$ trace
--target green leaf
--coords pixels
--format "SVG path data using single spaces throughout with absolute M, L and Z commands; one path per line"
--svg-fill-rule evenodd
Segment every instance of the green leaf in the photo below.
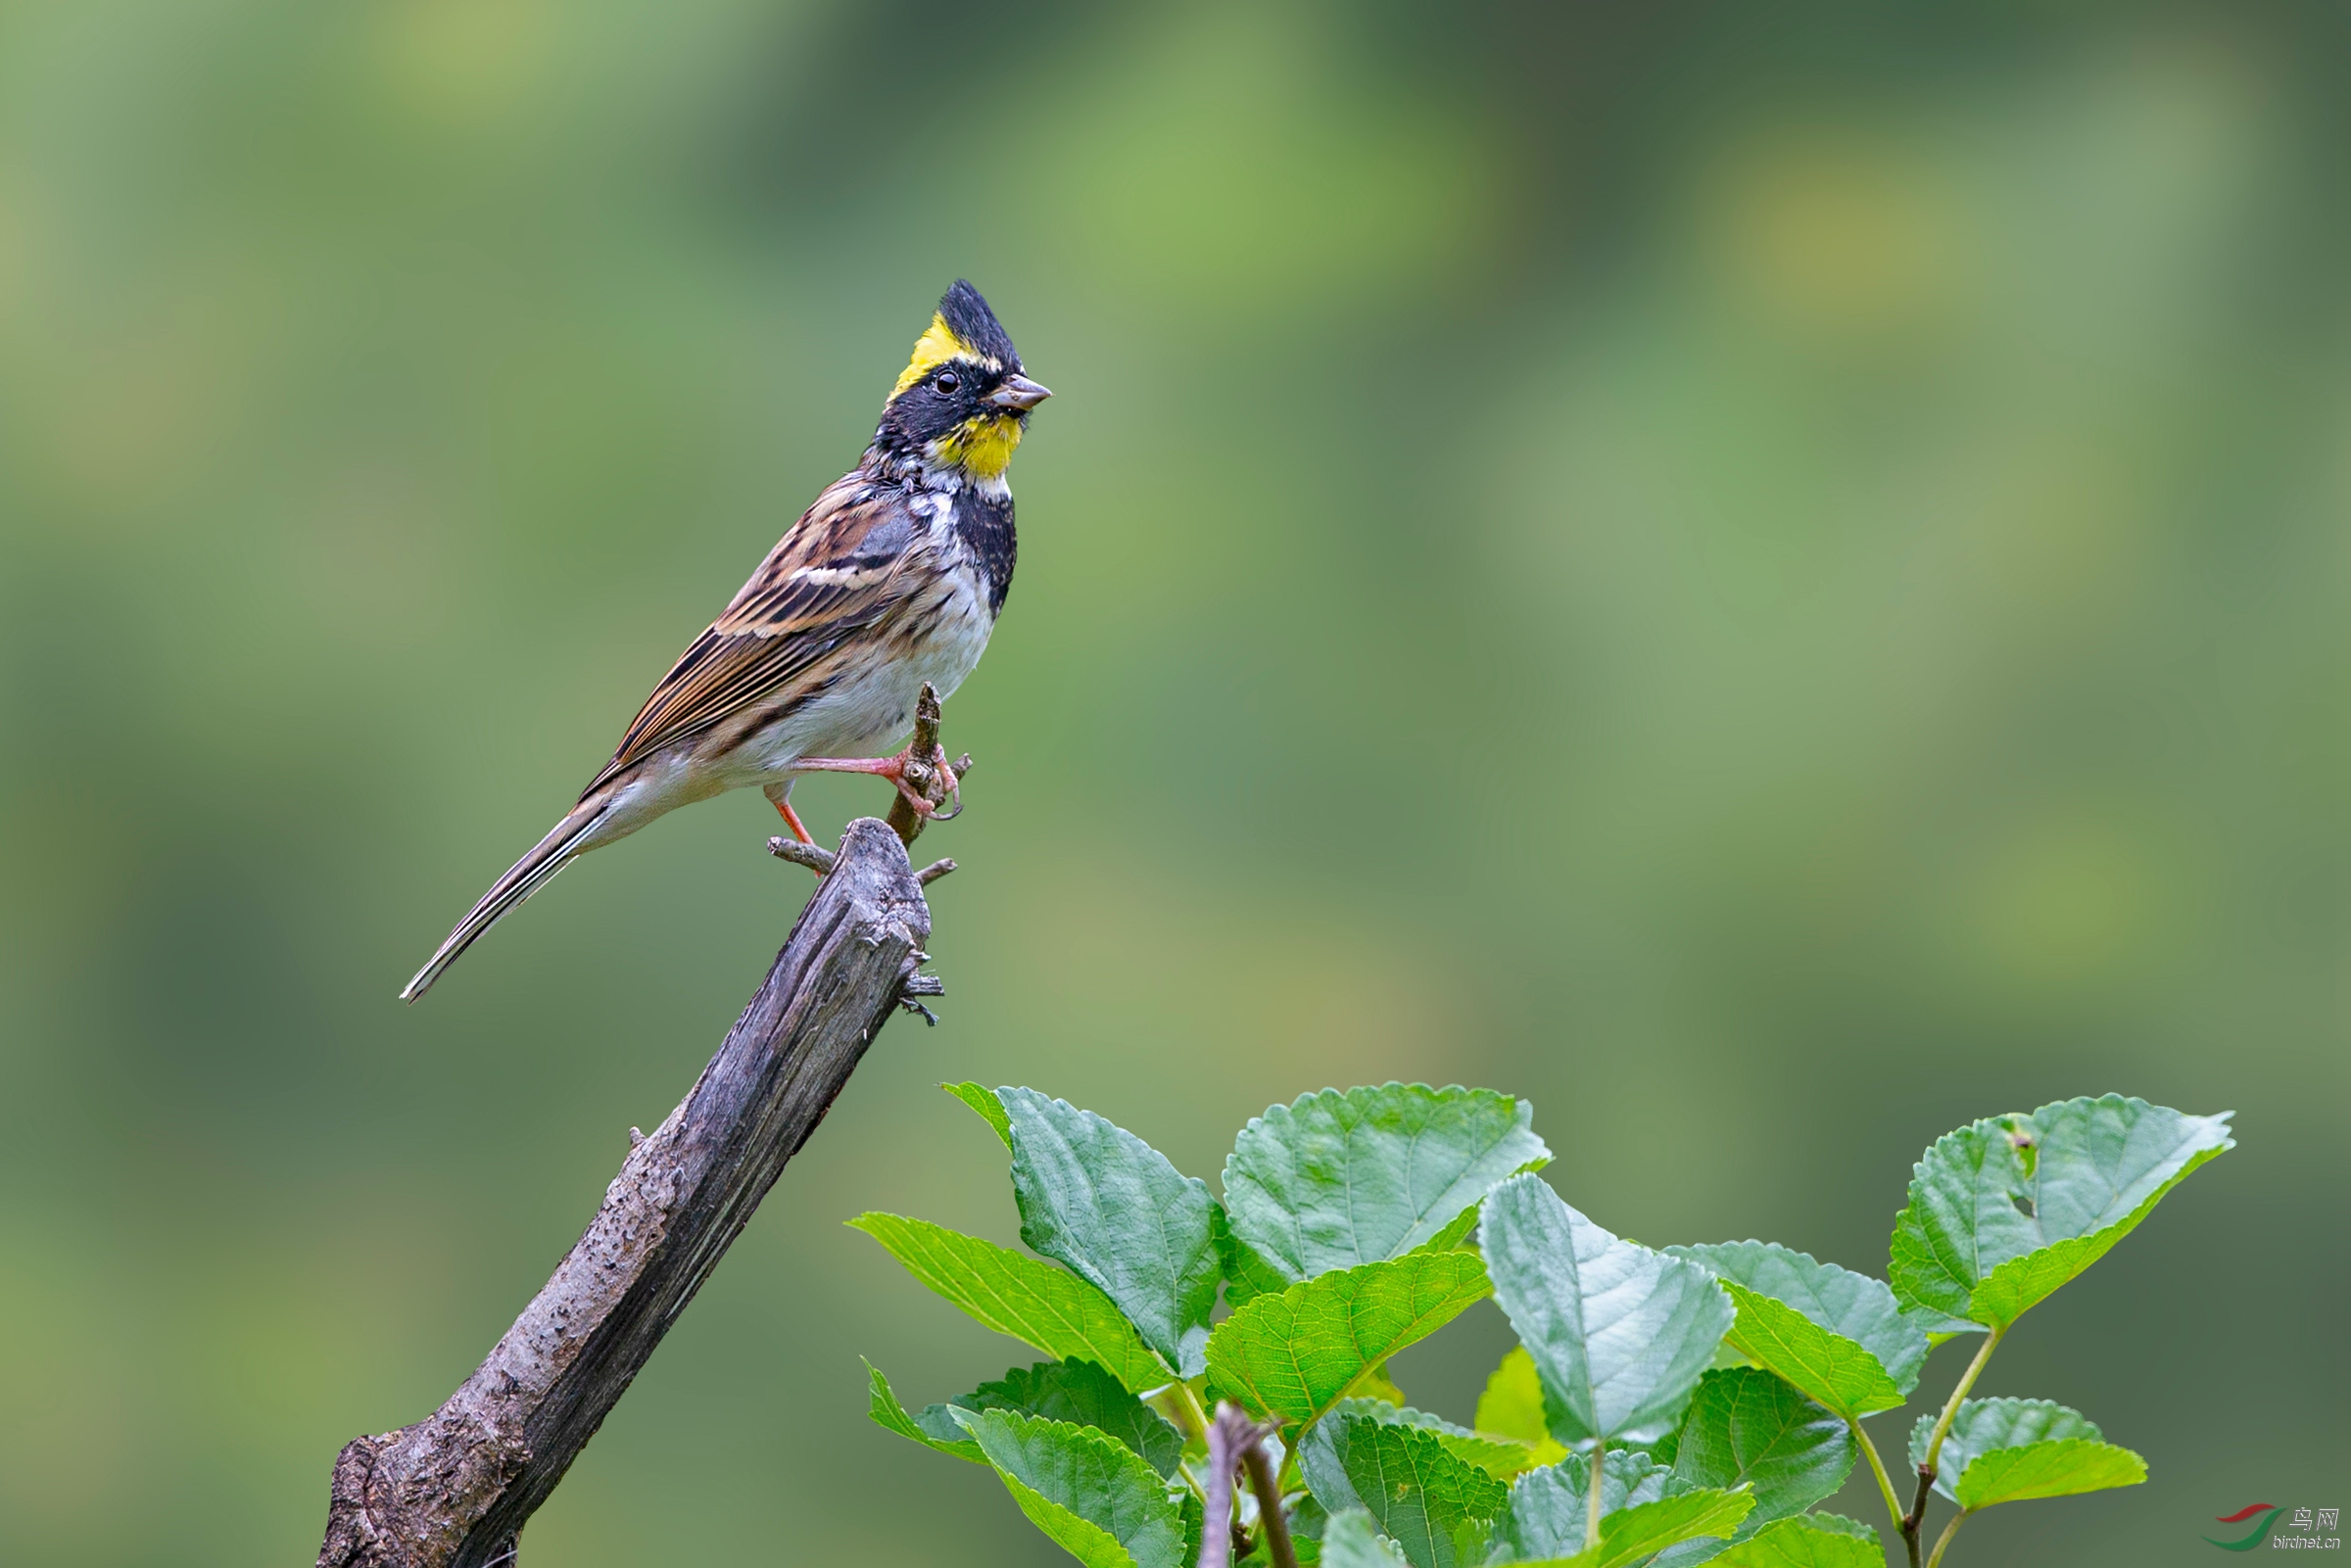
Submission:
M 1094 1429 L 1005 1409 L 981 1412 L 955 1411 L 956 1420 L 983 1451 L 1026 1514 L 1051 1539 L 1090 1568 L 1188 1568 L 1197 1547 L 1198 1524 L 1162 1481 L 1133 1451 Z
M 1739 1314 L 1725 1342 L 1757 1366 L 1768 1368 L 1841 1415 L 1854 1417 L 1903 1404 L 1902 1392 L 1876 1357 L 1860 1344 L 1819 1326 L 1793 1307 L 1729 1280 L 1723 1282 Z
M 987 1462 L 979 1446 L 963 1436 L 959 1429 L 944 1433 L 921 1423 L 907 1413 L 894 1395 L 885 1375 L 869 1361 L 865 1363 L 869 1373 L 869 1416 L 876 1424 L 917 1443 L 953 1456 L 984 1464 Z
M 1236 1237 L 1291 1281 L 1394 1258 L 1437 1241 L 1501 1179 L 1547 1163 L 1551 1153 L 1531 1130 L 1532 1104 L 1485 1090 L 1390 1083 L 1383 1086 L 1320 1091 L 1253 1118 L 1238 1136 L 1223 1172 L 1226 1209 Z M 1444 1245 L 1458 1244 L 1465 1226 Z
M 1300 1467 L 1314 1496 L 1334 1514 L 1357 1505 L 1366 1508 L 1416 1568 L 1452 1568 L 1476 1561 L 1486 1524 L 1502 1506 L 1507 1489 L 1487 1473 L 1448 1452 L 1437 1432 L 1415 1426 L 1383 1423 L 1367 1413 L 1351 1409 L 1318 1425 L 1299 1452 Z
M 1488 1563 L 1525 1563 L 1543 1568 L 1620 1568 L 1698 1538 L 1729 1537 L 1753 1505 L 1748 1493 L 1693 1487 L 1636 1451 L 1608 1450 L 1602 1465 L 1603 1519 L 1598 1544 L 1587 1546 L 1589 1455 L 1572 1455 L 1556 1466 L 1520 1478 L 1493 1528 Z
M 2063 1496 L 2138 1484 L 2147 1479 L 2143 1458 L 2130 1450 L 2105 1444 L 2098 1426 L 2073 1409 L 2048 1401 L 2004 1399 L 1965 1400 L 1955 1415 L 1940 1452 L 1935 1490 L 1971 1511 L 2007 1501 Z M 1910 1436 L 1912 1467 L 1924 1464 L 1934 1420 L 1923 1415 Z
M 1811 1514 L 1775 1522 L 1713 1559 L 1714 1568 L 1885 1568 L 1886 1557 L 1874 1528 L 1834 1514 Z
M 1539 1377 L 1531 1356 L 1522 1346 L 1510 1350 L 1489 1379 L 1477 1402 L 1474 1419 L 1477 1431 L 1529 1445 L 1533 1468 L 1553 1464 L 1565 1455 L 1565 1449 L 1551 1437 L 1546 1420 Z
M 1340 1401 L 1323 1419 L 1350 1414 L 1366 1415 L 1384 1424 L 1408 1425 L 1433 1432 L 1448 1451 L 1506 1483 L 1513 1477 L 1537 1466 L 1530 1446 L 1518 1442 L 1478 1433 L 1403 1403 L 1383 1393 L 1375 1397 L 1357 1396 Z
M 974 1080 L 955 1083 L 942 1083 L 940 1087 L 966 1104 L 988 1123 L 1009 1150 L 1012 1146 L 1012 1136 L 1008 1119 L 995 1092 L 987 1089 Z
M 2144 1483 L 2148 1474 L 2142 1457 L 2130 1449 L 2085 1439 L 2068 1439 L 1991 1449 L 1977 1456 L 1961 1476 L 1957 1491 L 1957 1502 L 1970 1512 L 2007 1501 L 2061 1497 Z
M 1480 1242 L 1498 1300 L 1532 1357 L 1541 1379 L 1550 1428 L 1562 1442 L 1635 1436 L 1648 1425 L 1670 1425 L 1735 1317 L 1731 1301 L 1706 1268 L 1617 1239 L 1563 1203 L 1538 1176 L 1527 1173 L 1503 1182 L 1485 1201 Z
M 1401 1548 L 1392 1541 L 1380 1535 L 1372 1514 L 1360 1506 L 1331 1515 L 1321 1537 L 1319 1561 L 1323 1568 L 1405 1568 L 1408 1561 Z
M 1729 1490 L 1752 1484 L 1754 1502 L 1752 1521 L 1756 1527 L 1802 1511 L 1839 1491 L 1857 1459 L 1858 1448 L 1850 1430 L 1840 1417 L 1761 1367 L 1715 1370 L 1704 1374 L 1681 1428 L 1673 1471 L 1694 1486 Z
M 1914 1388 L 1930 1349 L 1924 1332 L 1905 1316 L 1891 1288 L 1883 1282 L 1776 1244 L 1749 1241 L 1665 1250 L 1701 1262 L 1725 1281 L 1791 1307 L 1816 1327 L 1860 1348 L 1874 1361 L 1895 1396 L 1890 1402 L 1849 1405 L 1834 1401 L 1822 1402 L 1854 1414 L 1892 1407 Z M 1774 1365 L 1742 1343 L 1747 1313 L 1743 1306 L 1741 1325 L 1734 1325 L 1731 1338 L 1741 1351 L 1764 1365 Z M 1836 1383 L 1873 1382 L 1847 1373 Z M 1852 1357 L 1839 1352 L 1834 1359 L 1850 1364 Z
M 1228 1397 L 1255 1413 L 1276 1416 L 1286 1423 L 1312 1423 L 1392 1354 L 1437 1329 L 1489 1292 L 1483 1264 L 1474 1254 L 1419 1253 L 1328 1274 L 1248 1302 L 1218 1326 L 1207 1347 L 1210 1402 Z
M 1938 1473 L 1935 1490 L 1953 1501 L 1961 1501 L 1961 1483 L 1975 1459 L 1996 1449 L 2018 1449 L 2046 1442 L 2079 1440 L 2102 1446 L 2101 1428 L 2079 1412 L 2050 1401 L 2000 1398 L 1962 1401 L 1937 1457 Z M 1914 1470 L 1925 1463 L 1936 1417 L 1922 1414 L 1909 1438 L 1909 1459 Z M 2131 1484 L 2124 1482 L 2104 1482 L 2104 1486 Z
M 1278 1294 L 1293 1282 L 1231 1233 L 1228 1215 L 1222 1205 L 1216 1205 L 1212 1215 L 1222 1273 L 1225 1282 L 1224 1297 L 1227 1307 L 1236 1308 L 1261 1295 Z
M 1655 1462 L 1670 1469 L 1674 1465 L 1681 1437 L 1681 1425 L 1678 1421 L 1654 1437 L 1646 1437 L 1638 1443 L 1626 1443 L 1626 1448 L 1648 1453 Z M 1683 1419 L 1688 1415 L 1685 1408 Z
M 1434 1417 L 1407 1422 L 1437 1431 L 1440 1441 L 1450 1453 L 1474 1465 L 1500 1481 L 1507 1482 L 1538 1465 L 1537 1455 L 1529 1446 L 1509 1440 L 1489 1438 L 1440 1421 Z M 1405 1406 L 1399 1413 L 1409 1418 L 1421 1414 Z
M 1186 1377 L 1198 1375 L 1221 1272 L 1215 1235 L 1214 1203 L 1204 1182 L 1182 1175 L 1150 1145 L 1100 1117 L 1026 1088 L 1005 1088 L 996 1095 L 1007 1118 L 1014 1155 L 1012 1176 L 1026 1244 L 1099 1287 L 1130 1320 L 1145 1342 Z
M 2232 1146 L 2226 1114 L 2197 1117 L 2117 1095 L 2050 1104 L 2032 1114 L 1982 1120 L 1941 1138 L 1918 1164 L 1892 1240 L 1890 1278 L 1904 1305 L 2001 1329 L 2086 1268 L 2139 1223 L 2163 1196 L 2198 1166 Z
M 1602 1522 L 1599 1552 L 1585 1554 L 1593 1568 L 1616 1568 L 1643 1561 L 1681 1543 L 1733 1536 L 1753 1505 L 1753 1497 L 1744 1493 L 1701 1488 L 1607 1515 Z
M 1002 1380 L 984 1384 L 970 1394 L 926 1409 L 916 1423 L 935 1436 L 962 1436 L 949 1414 L 948 1405 L 976 1413 L 1001 1407 L 1101 1430 L 1137 1453 L 1162 1477 L 1174 1478 L 1183 1444 L 1177 1430 L 1096 1364 L 1083 1358 L 1042 1362 L 1009 1371 Z
M 1476 1226 L 1479 1215 L 1478 1207 L 1473 1204 L 1457 1215 L 1416 1250 L 1451 1250 L 1463 1246 Z M 1529 1168 L 1539 1168 L 1539 1164 L 1548 1164 L 1548 1160 L 1530 1165 Z
M 1589 1512 L 1590 1454 L 1570 1454 L 1559 1462 L 1517 1478 L 1492 1527 L 1491 1562 L 1538 1562 L 1573 1556 L 1584 1548 Z M 1690 1492 L 1692 1486 L 1639 1450 L 1609 1449 L 1605 1456 L 1601 1470 L 1603 1509 L 1609 1514 Z
M 1095 1287 L 1063 1271 L 991 1243 L 925 1221 L 882 1212 L 868 1212 L 847 1223 L 873 1236 L 921 1281 L 986 1326 L 1060 1357 L 1081 1356 L 1102 1365 L 1129 1391 L 1140 1393 L 1172 1381 L 1175 1375 L 1142 1342 L 1109 1298 Z

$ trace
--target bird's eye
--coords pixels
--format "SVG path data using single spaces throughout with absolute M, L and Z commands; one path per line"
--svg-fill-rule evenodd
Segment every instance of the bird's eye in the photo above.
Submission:
M 941 394 L 953 394 L 959 387 L 959 379 L 952 371 L 942 371 L 935 379 L 935 389 Z

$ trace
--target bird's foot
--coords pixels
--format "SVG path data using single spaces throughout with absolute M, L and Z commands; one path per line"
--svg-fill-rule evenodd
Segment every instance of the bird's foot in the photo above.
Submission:
M 889 779 L 910 809 L 924 819 L 945 822 L 960 814 L 959 776 L 970 767 L 969 758 L 959 759 L 960 766 L 949 762 L 941 745 L 933 742 L 927 755 L 918 755 L 912 742 L 906 748 L 888 758 L 802 758 L 792 764 L 797 771 L 828 771 L 866 774 Z

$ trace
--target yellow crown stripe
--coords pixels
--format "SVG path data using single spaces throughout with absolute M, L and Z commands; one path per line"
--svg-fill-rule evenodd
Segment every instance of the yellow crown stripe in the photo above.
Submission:
M 996 361 L 979 354 L 957 336 L 945 321 L 943 315 L 935 313 L 932 323 L 916 343 L 909 362 L 898 378 L 891 394 L 892 400 L 925 379 L 937 366 L 951 359 L 962 358 L 996 368 Z

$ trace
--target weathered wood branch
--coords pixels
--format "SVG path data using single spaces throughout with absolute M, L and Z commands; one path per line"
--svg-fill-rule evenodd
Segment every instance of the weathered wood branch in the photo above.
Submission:
M 554 1488 L 783 1170 L 820 1122 L 880 1029 L 908 994 L 930 931 L 929 912 L 899 834 L 880 820 L 851 822 L 837 859 L 798 920 L 764 982 L 683 1104 L 631 1150 L 585 1233 L 483 1363 L 431 1418 L 395 1432 L 353 1440 L 335 1461 L 320 1568 L 488 1568 L 512 1561 L 520 1529 Z

